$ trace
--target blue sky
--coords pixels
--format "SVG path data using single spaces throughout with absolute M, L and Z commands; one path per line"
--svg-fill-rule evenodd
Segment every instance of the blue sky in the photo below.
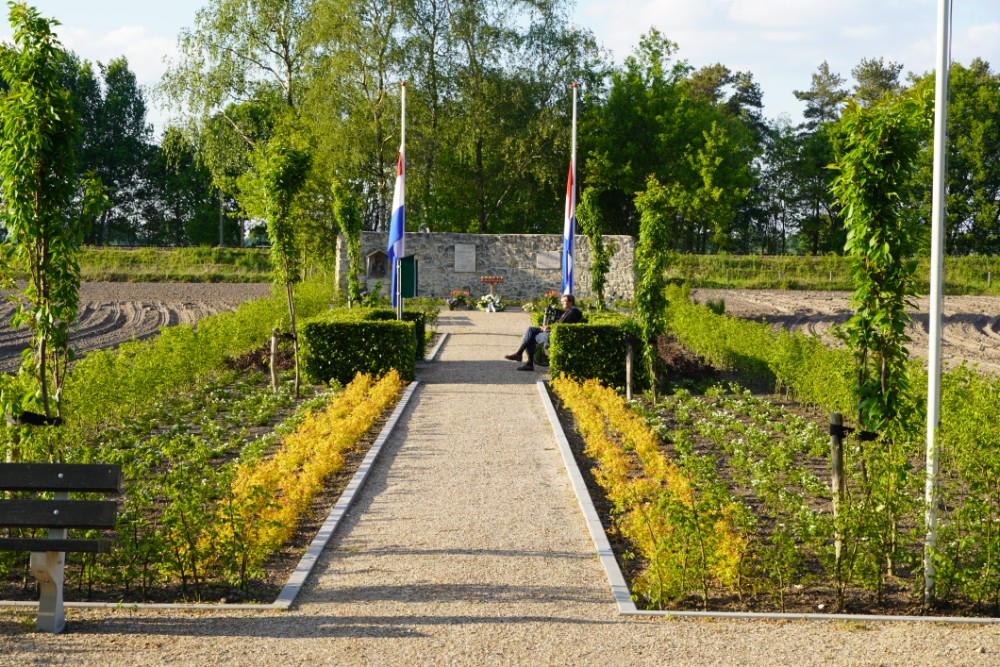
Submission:
M 678 56 L 699 67 L 719 62 L 734 70 L 750 70 L 763 88 L 766 116 L 774 118 L 786 113 L 794 123 L 800 121 L 802 104 L 793 97 L 792 90 L 809 88 L 811 75 L 825 59 L 834 71 L 850 80 L 850 70 L 863 58 L 881 57 L 904 65 L 904 72 L 924 72 L 933 68 L 938 0 L 578 0 L 573 21 L 592 30 L 599 41 L 619 59 L 629 54 L 641 35 L 653 25 L 680 46 Z M 105 62 L 124 54 L 143 85 L 152 87 L 165 69 L 164 59 L 174 55 L 179 30 L 193 25 L 195 13 L 206 0 L 34 0 L 31 4 L 63 24 L 58 30 L 64 45 L 88 60 Z M 995 70 L 1000 70 L 1000 4 L 995 0 L 954 0 L 953 59 L 966 64 L 976 55 L 990 62 Z M 159 130 L 166 119 L 154 104 L 149 117 Z M 10 30 L 4 18 L 0 38 L 9 40 Z

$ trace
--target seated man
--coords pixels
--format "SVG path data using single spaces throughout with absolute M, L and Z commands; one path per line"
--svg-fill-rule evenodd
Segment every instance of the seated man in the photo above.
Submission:
M 523 353 L 527 351 L 527 361 L 516 369 L 523 371 L 534 371 L 533 357 L 537 346 L 547 344 L 550 330 L 549 326 L 527 328 L 523 336 L 521 345 L 515 353 L 504 356 L 509 360 L 521 362 Z M 552 324 L 569 324 L 581 322 L 583 318 L 581 310 L 575 306 L 575 299 L 573 295 L 567 294 L 562 296 L 563 314 Z

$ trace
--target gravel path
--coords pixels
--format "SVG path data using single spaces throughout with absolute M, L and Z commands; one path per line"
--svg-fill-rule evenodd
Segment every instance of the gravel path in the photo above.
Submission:
M 995 627 L 892 623 L 789 622 L 627 619 L 619 617 L 568 483 L 534 383 L 538 374 L 519 372 L 501 356 L 512 351 L 529 319 L 522 313 L 443 312 L 438 328 L 452 334 L 435 363 L 419 368 L 421 383 L 359 500 L 326 553 L 298 603 L 290 612 L 138 610 L 68 610 L 69 630 L 58 637 L 33 632 L 33 613 L 0 608 L 0 664 L 5 665 L 678 665 L 794 665 L 991 666 L 1000 664 L 1000 635 Z

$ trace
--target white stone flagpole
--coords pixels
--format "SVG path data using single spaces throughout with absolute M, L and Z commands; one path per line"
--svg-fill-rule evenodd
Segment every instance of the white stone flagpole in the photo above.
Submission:
M 944 233 L 946 206 L 946 173 L 948 86 L 950 72 L 951 18 L 951 0 L 939 0 L 935 102 L 933 180 L 932 191 L 932 220 L 930 294 L 926 447 L 925 518 L 926 537 L 923 562 L 924 568 L 924 603 L 928 604 L 933 601 L 935 590 L 935 566 L 934 559 L 937 540 L 937 521 L 939 454 L 936 440 L 940 417 L 941 332 L 943 283 Z

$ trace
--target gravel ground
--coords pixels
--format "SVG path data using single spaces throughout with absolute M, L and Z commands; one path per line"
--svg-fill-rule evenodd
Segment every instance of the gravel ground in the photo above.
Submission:
M 33 613 L 0 608 L 0 665 L 651 665 L 794 665 L 991 666 L 1000 664 L 1000 635 L 995 627 L 905 623 L 781 622 L 619 618 L 571 490 L 534 384 L 538 373 L 519 372 L 501 356 L 512 351 L 529 319 L 522 313 L 444 312 L 438 327 L 452 334 L 435 363 L 419 368 L 421 383 L 362 494 L 293 610 L 286 612 L 139 610 L 69 610 L 68 633 L 57 637 L 33 632 Z

